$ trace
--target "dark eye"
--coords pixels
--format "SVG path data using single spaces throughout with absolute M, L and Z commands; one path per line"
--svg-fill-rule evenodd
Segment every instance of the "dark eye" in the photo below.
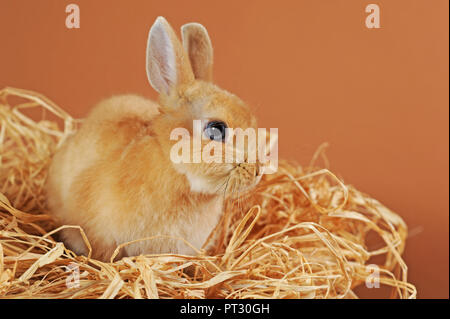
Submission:
M 226 130 L 227 126 L 224 122 L 220 121 L 210 121 L 206 126 L 204 130 L 206 137 L 212 140 L 220 142 L 224 142 L 225 140 Z

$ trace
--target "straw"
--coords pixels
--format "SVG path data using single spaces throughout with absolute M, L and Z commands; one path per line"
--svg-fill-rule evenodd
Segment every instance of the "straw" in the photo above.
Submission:
M 368 195 L 343 182 L 327 168 L 324 152 L 326 145 L 320 147 L 308 167 L 280 160 L 278 173 L 264 176 L 255 191 L 243 200 L 229 203 L 226 207 L 221 221 L 209 238 L 216 243 L 209 251 L 202 250 L 195 256 L 169 254 L 145 255 L 123 258 L 113 262 L 103 262 L 84 256 L 78 256 L 53 238 L 60 230 L 69 227 L 78 229 L 89 247 L 89 241 L 81 227 L 75 225 L 58 227 L 47 213 L 44 186 L 48 166 L 55 151 L 74 132 L 81 121 L 73 119 L 68 113 L 43 96 L 34 92 L 12 88 L 4 88 L 0 94 L 0 298 L 357 298 L 355 286 L 391 286 L 391 298 L 416 298 L 416 288 L 408 282 L 407 267 L 401 256 L 405 246 L 407 227 L 402 218 Z M 34 121 L 25 111 L 41 109 L 59 119 Z M 325 168 L 316 164 L 321 157 L 325 162 Z

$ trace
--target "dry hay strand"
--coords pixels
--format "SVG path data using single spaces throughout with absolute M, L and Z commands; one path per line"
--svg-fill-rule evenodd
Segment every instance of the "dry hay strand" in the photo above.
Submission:
M 407 235 L 407 228 L 403 220 L 376 200 L 344 183 L 327 169 L 316 168 L 314 162 L 324 153 L 319 149 L 308 169 L 281 160 L 277 174 L 265 175 L 253 194 L 227 206 L 222 219 L 210 239 L 217 238 L 213 251 L 200 250 L 196 256 L 165 254 L 128 257 L 112 262 L 103 262 L 84 256 L 78 256 L 54 238 L 62 228 L 73 227 L 83 230 L 75 225 L 56 228 L 50 216 L 46 214 L 45 197 L 43 188 L 47 169 L 53 153 L 69 135 L 76 131 L 78 122 L 56 105 L 37 93 L 6 87 L 0 94 L 0 298 L 7 298 L 357 298 L 354 288 L 367 282 L 390 287 L 391 297 L 416 298 L 416 288 L 407 281 L 407 266 L 401 257 Z M 59 120 L 61 128 L 52 120 L 35 121 L 25 114 L 30 109 L 43 110 Z

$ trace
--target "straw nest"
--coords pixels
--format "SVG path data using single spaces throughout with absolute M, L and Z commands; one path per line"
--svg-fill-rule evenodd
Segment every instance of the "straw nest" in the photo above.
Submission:
M 281 161 L 277 173 L 265 176 L 252 196 L 242 201 L 229 204 L 219 225 L 211 237 L 217 239 L 213 251 L 199 251 L 197 256 L 189 256 L 166 254 L 128 257 L 112 262 L 101 262 L 85 256 L 77 256 L 57 240 L 59 231 L 66 226 L 57 228 L 46 211 L 43 187 L 48 166 L 55 149 L 76 129 L 78 122 L 56 105 L 37 93 L 5 87 L 0 94 L 0 297 L 5 298 L 356 298 L 355 286 L 368 284 L 392 287 L 390 297 L 416 298 L 416 288 L 407 281 L 407 267 L 401 257 L 407 234 L 407 228 L 403 220 L 376 200 L 345 184 L 327 169 L 317 168 L 316 160 L 324 156 L 320 148 L 307 168 Z M 36 123 L 28 114 L 37 110 L 42 111 L 42 120 Z

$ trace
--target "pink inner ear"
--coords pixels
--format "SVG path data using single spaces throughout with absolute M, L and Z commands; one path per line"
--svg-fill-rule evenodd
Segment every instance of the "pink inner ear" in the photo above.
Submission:
M 197 23 L 188 23 L 182 27 L 183 43 L 185 49 L 189 57 L 191 65 L 195 78 L 207 81 L 212 81 L 212 48 L 210 40 L 206 30 L 203 26 Z
M 151 28 L 148 45 L 147 60 L 147 73 L 150 83 L 154 89 L 160 93 L 168 94 L 170 90 L 176 83 L 176 73 L 175 52 L 171 41 L 170 36 L 165 27 L 162 23 L 158 22 Z

